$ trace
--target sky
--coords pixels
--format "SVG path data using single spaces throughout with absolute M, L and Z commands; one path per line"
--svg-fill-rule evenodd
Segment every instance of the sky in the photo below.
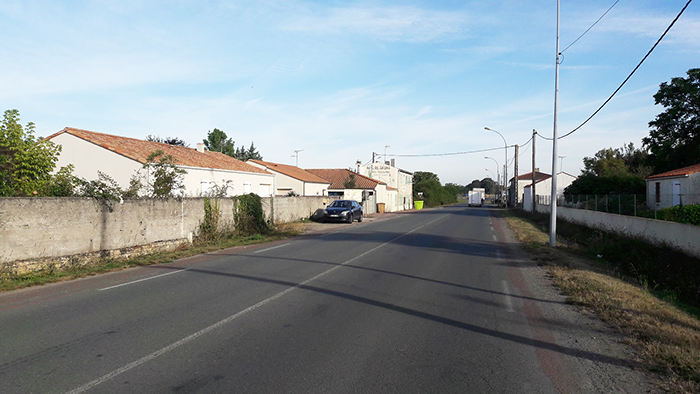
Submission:
M 214 127 L 224 131 L 239 147 L 253 143 L 266 161 L 298 165 L 303 168 L 352 168 L 359 159 L 366 165 L 376 152 L 378 159 L 395 159 L 397 168 L 436 173 L 443 183 L 469 184 L 473 179 L 496 178 L 506 160 L 504 145 L 520 145 L 518 164 L 520 174 L 532 171 L 532 131 L 551 139 L 554 127 L 557 1 L 439 1 L 301 1 L 297 0 L 199 1 L 54 1 L 2 0 L 0 6 L 0 110 L 18 109 L 23 123 L 35 122 L 37 134 L 45 137 L 68 127 L 142 139 L 149 135 L 180 138 L 194 148 Z M 559 78 L 558 131 L 560 136 L 576 128 L 608 98 L 650 49 L 688 1 L 684 0 L 621 0 L 587 34 L 563 52 Z M 605 108 L 573 135 L 559 140 L 557 164 L 567 173 L 579 176 L 583 158 L 605 148 L 618 148 L 631 142 L 638 148 L 649 132 L 648 123 L 663 110 L 652 99 L 660 84 L 700 66 L 700 2 L 691 4 L 653 53 Z M 563 1 L 561 5 L 560 49 L 568 47 L 614 4 L 614 0 Z M 553 142 L 537 137 L 535 167 L 546 173 L 552 173 Z M 515 168 L 513 147 L 507 149 L 510 178 Z

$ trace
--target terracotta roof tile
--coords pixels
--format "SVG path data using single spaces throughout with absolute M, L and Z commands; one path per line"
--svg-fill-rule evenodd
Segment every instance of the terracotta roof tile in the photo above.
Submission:
M 685 176 L 696 173 L 700 172 L 700 163 L 694 165 L 673 170 L 659 174 L 650 176 L 646 179 L 652 179 L 668 177 L 672 177 Z
M 357 189 L 375 189 L 378 184 L 386 184 L 384 183 L 346 169 L 307 169 L 307 171 L 331 183 L 328 189 L 345 189 L 344 184 L 349 178 L 350 174 L 354 174 Z
M 537 171 L 535 171 L 535 178 L 536 182 L 542 180 L 551 178 L 551 175 Z M 532 180 L 532 172 L 528 172 L 530 173 L 523 174 L 518 176 L 518 180 Z
M 66 128 L 61 131 L 46 138 L 51 139 L 63 133 L 67 133 L 144 164 L 147 162 L 147 157 L 153 152 L 159 149 L 172 156 L 176 159 L 176 164 L 183 166 L 229 170 L 252 173 L 271 174 L 259 168 L 218 152 L 206 151 L 201 153 L 194 148 L 170 145 L 162 143 L 112 135 L 71 128 Z
M 260 160 L 249 160 L 252 162 L 266 167 L 268 170 L 278 172 L 304 182 L 328 184 L 330 182 L 312 173 L 298 167 L 294 166 L 276 163 L 268 162 Z

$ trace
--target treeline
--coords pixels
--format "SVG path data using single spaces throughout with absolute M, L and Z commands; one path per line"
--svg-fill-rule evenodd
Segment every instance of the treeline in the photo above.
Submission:
M 438 175 L 431 172 L 426 172 L 416 171 L 413 177 L 413 195 L 414 201 L 424 201 L 424 206 L 431 207 L 457 203 L 457 196 L 466 194 L 474 188 L 485 188 L 487 194 L 493 194 L 496 188 L 495 182 L 490 177 L 480 181 L 475 179 L 471 184 L 465 186 L 452 183 L 448 183 L 444 185 L 441 184 Z

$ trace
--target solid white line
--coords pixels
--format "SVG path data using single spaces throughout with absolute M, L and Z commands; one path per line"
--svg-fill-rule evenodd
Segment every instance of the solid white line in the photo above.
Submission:
M 137 360 L 111 372 L 86 384 L 68 392 L 68 394 L 78 394 L 89 390 L 102 383 L 158 357 L 187 343 L 224 325 L 262 306 L 283 296 L 340 268 L 377 250 L 391 243 L 412 233 L 426 225 L 422 225 L 404 234 L 371 249 L 341 264 L 308 279 L 294 286 L 287 289 L 241 311 L 190 335 Z M 429 223 L 432 223 L 442 218 L 439 218 Z
M 503 280 L 502 281 L 502 288 L 504 295 L 504 300 L 507 312 L 514 312 L 513 302 L 507 281 Z
M 260 250 L 254 252 L 254 254 L 260 253 L 275 249 L 287 246 L 291 244 L 292 243 L 286 243 L 288 244 L 284 244 L 268 248 Z
M 112 289 L 132 284 L 140 282 L 157 278 L 173 274 L 179 273 L 190 270 L 188 269 L 182 269 L 175 271 L 166 273 L 159 275 L 154 276 L 133 281 L 120 284 L 104 288 L 96 289 L 99 291 L 109 290 Z

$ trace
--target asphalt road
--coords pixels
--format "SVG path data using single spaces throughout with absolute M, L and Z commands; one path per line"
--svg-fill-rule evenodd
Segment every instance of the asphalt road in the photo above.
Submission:
M 243 393 L 511 393 L 644 392 L 651 390 L 626 351 L 607 328 L 575 312 L 548 284 L 540 269 L 530 263 L 511 239 L 504 223 L 492 216 L 489 208 L 452 207 L 396 215 L 371 222 L 332 225 L 331 231 L 253 247 L 231 249 L 162 265 L 140 268 L 37 288 L 0 294 L 0 393 L 158 393 L 162 392 Z

